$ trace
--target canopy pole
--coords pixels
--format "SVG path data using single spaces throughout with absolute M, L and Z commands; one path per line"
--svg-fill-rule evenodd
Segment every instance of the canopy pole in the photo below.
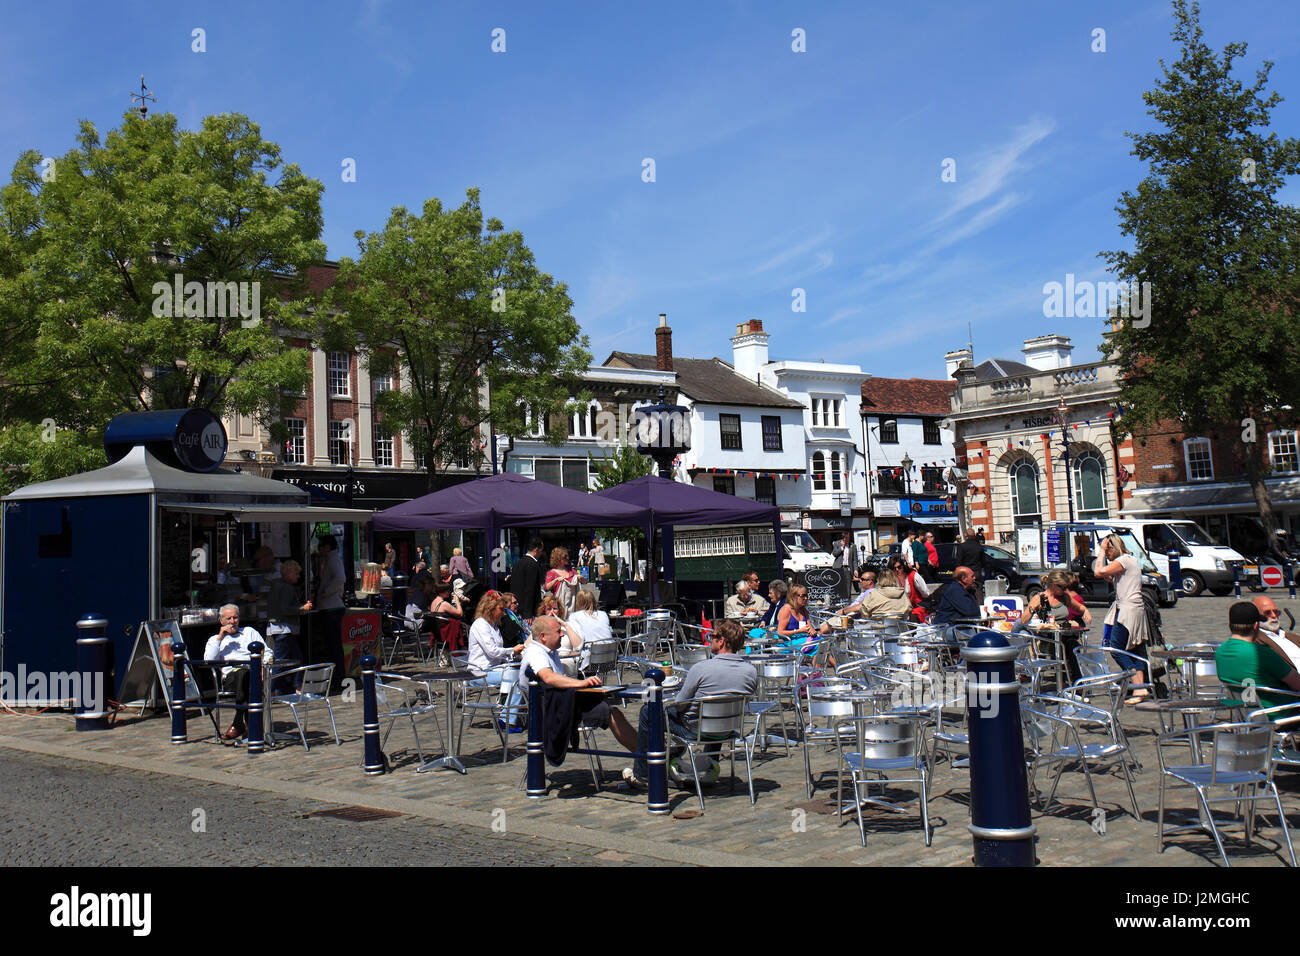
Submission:
M 656 563 L 654 559 L 654 522 L 652 516 L 646 528 L 647 548 L 647 579 L 650 586 L 652 605 L 657 606 L 659 602 L 658 577 L 656 571 Z
M 675 557 L 673 541 L 673 525 L 662 525 L 661 530 L 661 546 L 664 571 L 664 581 L 674 585 L 675 591 Z
M 498 590 L 498 561 L 496 560 L 497 548 L 499 541 L 499 531 L 493 524 L 489 524 L 485 530 L 485 538 L 488 543 L 489 551 L 484 551 L 484 559 L 487 563 L 489 585 L 491 590 Z
M 783 547 L 781 535 L 781 521 L 779 515 L 773 520 L 774 542 L 776 555 L 777 573 L 777 579 L 784 580 L 785 576 L 784 571 L 784 564 Z

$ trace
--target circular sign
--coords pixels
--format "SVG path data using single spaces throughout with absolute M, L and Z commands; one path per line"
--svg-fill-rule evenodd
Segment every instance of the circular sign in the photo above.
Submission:
M 227 447 L 227 435 L 219 419 L 211 412 L 205 409 L 189 409 L 177 424 L 172 443 L 175 454 L 183 466 L 191 470 L 205 472 L 219 468 L 224 461 Z
M 1275 565 L 1261 565 L 1260 570 L 1261 581 L 1265 586 L 1272 587 L 1278 587 L 1283 585 L 1285 580 L 1284 574 L 1281 568 Z
M 841 579 L 839 569 L 822 567 L 811 569 L 805 572 L 804 581 L 809 590 L 833 590 L 839 586 Z

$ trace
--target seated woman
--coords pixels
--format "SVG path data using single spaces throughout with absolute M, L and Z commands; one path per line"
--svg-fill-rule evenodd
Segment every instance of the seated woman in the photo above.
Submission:
M 575 596 L 575 609 L 568 619 L 568 623 L 579 632 L 584 643 L 614 640 L 607 612 L 599 609 L 597 595 L 584 589 Z
M 434 595 L 426 620 L 431 625 L 427 630 L 442 637 L 451 651 L 463 650 L 463 630 L 462 623 L 464 611 L 460 596 L 448 583 L 435 584 Z
M 467 682 L 467 686 L 501 686 L 504 666 L 517 660 L 522 652 L 523 644 L 510 648 L 504 648 L 499 628 L 500 621 L 508 604 L 501 593 L 489 590 L 480 600 L 476 612 L 476 617 L 469 631 L 469 642 L 468 666 L 476 679 Z M 515 684 L 518 699 L 522 699 L 522 694 L 518 692 L 519 684 Z
M 769 602 L 768 607 L 760 621 L 760 625 L 764 627 L 775 626 L 780 611 L 786 604 L 788 586 L 781 578 L 771 581 L 768 588 Z
M 777 618 L 777 637 L 782 640 L 772 650 L 799 652 L 810 654 L 815 652 L 820 636 L 829 634 L 829 625 L 823 624 L 819 630 L 812 624 L 807 611 L 808 591 L 805 586 L 795 585 L 788 591 L 788 602 L 779 612 Z
M 1071 575 L 1063 570 L 1057 569 L 1041 576 L 1040 581 L 1044 589 L 1027 602 L 1025 612 L 1015 626 L 1013 632 L 1026 630 L 1031 621 L 1054 624 L 1060 630 L 1061 646 L 1069 682 L 1076 682 L 1080 676 L 1074 650 L 1079 644 L 1079 630 L 1091 622 L 1091 614 L 1082 601 L 1070 595 L 1069 588 Z
M 541 600 L 538 607 L 537 617 L 550 615 L 560 622 L 562 629 L 561 643 L 558 652 L 570 677 L 577 674 L 584 642 L 582 633 L 567 620 L 568 615 L 555 595 L 547 594 Z

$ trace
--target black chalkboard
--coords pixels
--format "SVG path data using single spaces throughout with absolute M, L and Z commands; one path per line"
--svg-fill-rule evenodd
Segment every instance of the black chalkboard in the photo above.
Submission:
M 834 602 L 839 599 L 842 580 L 840 569 L 832 567 L 823 567 L 810 569 L 804 573 L 804 583 L 808 590 L 809 602 L 816 603 L 821 600 L 828 599 Z

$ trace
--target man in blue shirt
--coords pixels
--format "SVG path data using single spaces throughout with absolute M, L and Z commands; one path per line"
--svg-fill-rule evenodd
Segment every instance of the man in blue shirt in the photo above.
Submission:
M 975 573 L 969 567 L 961 566 L 956 568 L 953 581 L 948 583 L 941 592 L 939 606 L 931 619 L 932 623 L 947 625 L 962 619 L 972 619 L 980 616 L 980 609 L 974 594 L 976 584 Z

